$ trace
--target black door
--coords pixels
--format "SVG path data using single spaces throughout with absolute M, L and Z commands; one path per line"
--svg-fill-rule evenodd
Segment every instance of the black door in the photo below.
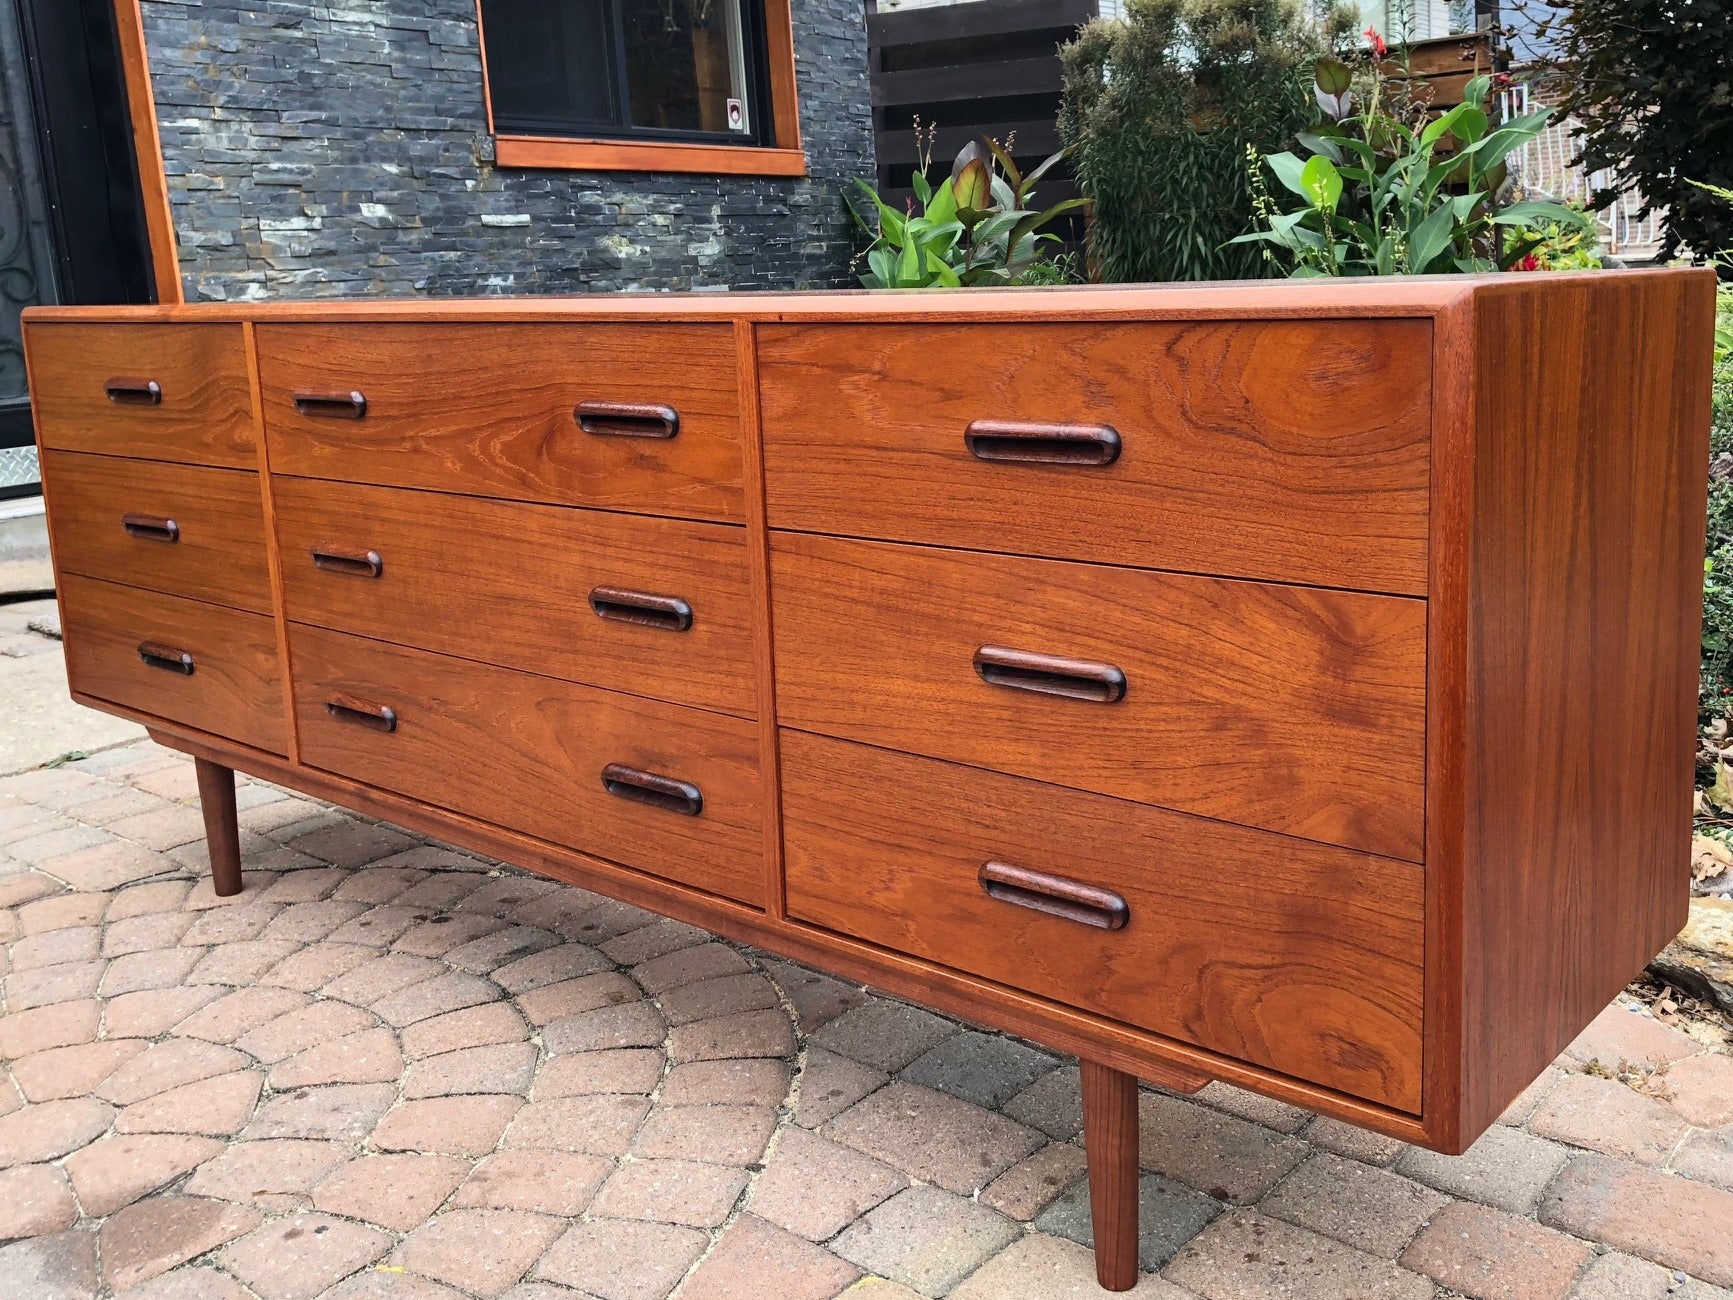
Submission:
M 22 308 L 41 303 L 114 304 L 153 301 L 154 288 L 111 0 L 0 0 L 0 498 L 37 490 L 37 473 L 19 325 Z

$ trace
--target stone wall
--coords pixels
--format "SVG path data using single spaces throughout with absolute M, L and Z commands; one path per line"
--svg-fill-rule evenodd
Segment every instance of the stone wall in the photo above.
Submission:
M 186 295 L 189 301 L 270 296 L 513 294 L 657 289 L 809 287 L 844 283 L 853 242 L 841 191 L 850 178 L 874 175 L 862 0 L 794 0 L 801 126 L 810 174 L 798 179 L 496 169 L 485 121 L 475 0 L 145 0 L 142 6 Z

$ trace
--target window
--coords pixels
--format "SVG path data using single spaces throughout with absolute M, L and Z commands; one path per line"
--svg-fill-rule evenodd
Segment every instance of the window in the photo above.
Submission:
M 780 174 L 803 171 L 792 104 L 792 43 L 787 0 L 479 0 L 489 111 L 502 166 L 588 166 L 654 170 L 753 171 Z

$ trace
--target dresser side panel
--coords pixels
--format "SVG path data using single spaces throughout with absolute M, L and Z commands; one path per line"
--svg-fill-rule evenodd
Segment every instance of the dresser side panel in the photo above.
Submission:
M 1551 277 L 1478 288 L 1475 306 L 1475 427 L 1467 618 L 1467 732 L 1464 738 L 1462 1144 L 1473 1141 L 1679 930 L 1687 915 L 1714 276 L 1680 270 L 1627 278 Z

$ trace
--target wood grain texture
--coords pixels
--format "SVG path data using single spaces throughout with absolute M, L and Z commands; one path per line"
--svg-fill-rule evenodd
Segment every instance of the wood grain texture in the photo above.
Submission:
M 163 154 L 140 0 L 114 0 L 115 26 L 143 210 L 157 302 L 177 305 L 185 301 L 179 271 L 177 243 Z
M 1564 276 L 1542 293 L 1516 286 L 1482 287 L 1474 302 L 1476 374 L 1472 493 L 1456 526 L 1466 548 L 1466 699 L 1460 736 L 1465 792 L 1459 836 L 1464 907 L 1460 985 L 1463 1018 L 1459 1145 L 1472 1140 L 1681 928 L 1687 913 L 1709 407 L 1713 274 L 1700 271 L 1615 281 Z
M 73 323 L 52 319 L 31 321 L 24 330 L 36 386 L 33 397 L 38 436 L 43 447 L 246 469 L 255 468 L 255 442 L 242 331 L 239 324 Z M 154 380 L 162 391 L 159 405 L 120 404 L 109 399 L 104 385 L 117 376 Z
M 235 896 L 242 891 L 243 886 L 234 775 L 233 769 L 204 758 L 195 758 L 195 773 L 212 871 L 213 892 L 219 897 Z
M 762 807 L 757 728 L 749 721 L 399 647 L 296 624 L 289 633 L 301 755 L 307 764 L 371 783 L 755 906 L 763 901 Z M 600 774 L 612 762 L 694 783 L 703 793 L 703 812 L 693 817 L 623 800 L 605 791 Z M 338 694 L 394 709 L 397 729 L 389 734 L 331 717 L 325 702 Z
M 759 706 L 754 670 L 753 619 L 744 530 L 738 527 L 278 476 L 272 482 L 288 618 L 459 657 L 751 717 Z M 601 618 L 588 603 L 593 588 L 626 588 L 684 599 L 693 611 L 689 630 L 675 631 Z M 316 568 L 310 553 L 321 546 L 375 551 L 383 563 L 379 578 L 362 577 Z
M 243 325 L 248 377 L 251 416 L 256 433 L 257 469 L 260 478 L 267 564 L 272 598 L 272 611 L 276 634 L 278 659 L 282 680 L 289 681 L 289 658 L 281 560 L 276 540 L 275 510 L 268 442 L 263 433 L 262 395 L 260 391 L 255 326 L 249 321 Z M 282 694 L 288 759 L 299 763 L 299 749 L 292 693 L 287 689 Z
M 1410 594 L 1423 594 L 1426 574 L 1430 326 L 1423 322 L 1246 322 L 1189 328 L 1158 325 L 953 325 L 934 321 L 917 326 L 767 326 L 760 330 L 768 517 L 772 527 Z M 964 446 L 965 429 L 982 420 L 1111 426 L 1123 442 L 1118 460 L 1102 466 L 984 464 Z
M 1103 1289 L 1115 1292 L 1131 1290 L 1139 1280 L 1139 1158 L 1138 1090 L 1136 1077 L 1086 1059 L 1080 1061 L 1080 1088 L 1097 1279 Z
M 785 724 L 1412 860 L 1422 854 L 1425 608 L 1421 601 L 773 532 L 771 538 L 779 718 Z M 1041 695 L 984 683 L 971 662 L 983 644 L 1105 662 L 1125 672 L 1125 698 L 1111 705 Z
M 64 571 L 267 614 L 275 609 L 267 567 L 259 475 L 251 472 L 49 450 L 41 458 L 44 493 L 59 562 Z M 179 536 L 172 543 L 128 534 L 122 519 L 131 513 L 172 520 Z
M 784 835 L 789 912 L 791 916 L 1409 1112 L 1419 1113 L 1422 1006 L 1422 871 L 1417 867 L 1019 779 L 785 730 L 783 736 Z M 990 898 L 977 878 L 990 859 L 1074 879 L 1122 895 L 1130 909 L 1124 929 L 1101 930 Z
M 742 476 L 733 331 L 722 325 L 551 324 L 532 330 L 476 324 L 336 325 L 260 326 L 257 331 L 265 419 L 274 469 L 280 473 L 733 522 L 742 519 Z M 671 406 L 680 416 L 678 436 L 663 439 L 593 435 L 579 429 L 572 416 L 577 403 L 592 400 Z M 306 391 L 365 394 L 366 416 L 355 421 L 314 418 L 298 413 L 292 395 Z
M 285 753 L 284 719 L 274 626 L 268 617 L 173 596 L 136 589 L 62 572 L 57 584 L 69 680 L 74 691 L 170 719 L 274 753 Z M 185 676 L 144 664 L 138 647 L 147 641 L 175 647 L 193 656 L 195 671 Z
M 378 787 L 239 746 L 210 734 L 84 697 L 84 702 L 147 723 L 156 742 L 222 762 L 245 772 L 571 884 L 581 886 L 815 966 L 906 999 L 1120 1069 L 1178 1093 L 1196 1092 L 1199 1076 L 1231 1082 L 1406 1141 L 1427 1141 L 1420 1119 L 1300 1080 L 1283 1076 L 932 963 L 794 921 L 774 922 L 762 911 L 596 857 Z
M 652 173 L 797 177 L 807 175 L 808 161 L 803 149 L 635 140 L 499 135 L 495 142 L 497 164 L 504 168 L 591 171 L 632 171 Z

